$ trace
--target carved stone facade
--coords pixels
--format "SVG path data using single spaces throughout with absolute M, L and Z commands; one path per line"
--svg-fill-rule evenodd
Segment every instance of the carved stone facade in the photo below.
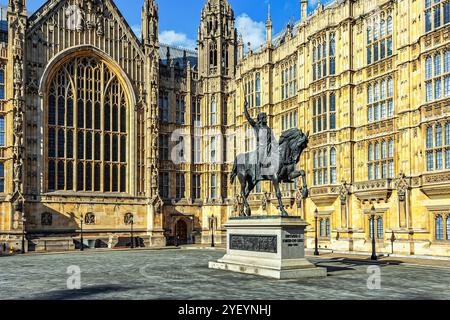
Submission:
M 236 33 L 233 9 L 226 0 L 207 0 L 199 18 L 198 51 L 174 48 L 158 43 L 158 11 L 154 0 L 143 0 L 142 39 L 137 39 L 111 1 L 83 0 L 50 0 L 31 16 L 27 16 L 24 0 L 10 0 L 8 8 L 8 43 L 1 48 L 0 61 L 6 73 L 6 98 L 0 101 L 0 112 L 6 119 L 5 146 L 0 146 L 0 159 L 5 169 L 5 191 L 0 196 L 0 241 L 14 242 L 20 237 L 24 212 L 29 241 L 48 235 L 77 239 L 81 214 L 92 213 L 96 223 L 86 225 L 87 238 L 129 237 L 130 225 L 125 223 L 125 215 L 132 213 L 135 234 L 143 238 L 146 245 L 161 245 L 181 234 L 186 242 L 209 242 L 214 231 L 216 243 L 225 241 L 224 223 L 238 212 L 242 203 L 236 185 L 230 185 L 229 174 L 236 154 L 251 151 L 253 140 L 243 113 L 243 99 L 251 100 L 250 113 L 266 112 L 276 137 L 294 125 L 311 133 L 309 148 L 302 157 L 298 167 L 306 171 L 310 197 L 303 199 L 296 184 L 283 186 L 283 201 L 292 215 L 300 215 L 311 224 L 305 235 L 305 245 L 312 248 L 314 240 L 314 214 L 316 210 L 323 224 L 319 245 L 323 248 L 347 251 L 370 251 L 369 216 L 373 205 L 377 218 L 377 251 L 390 253 L 392 232 L 395 236 L 394 253 L 450 256 L 450 170 L 450 115 L 448 89 L 443 88 L 447 72 L 430 79 L 429 60 L 448 72 L 449 27 L 442 14 L 440 27 L 434 27 L 433 8 L 426 8 L 427 1 L 363 0 L 336 0 L 325 6 L 321 5 L 308 15 L 306 1 L 301 2 L 302 19 L 273 37 L 270 16 L 266 24 L 266 42 L 263 47 L 245 50 L 244 40 Z M 93 128 L 77 122 L 82 115 L 58 123 L 59 105 L 51 112 L 53 96 L 63 96 L 49 84 L 67 62 L 86 57 L 97 60 L 118 82 L 127 110 L 117 116 L 117 130 L 112 110 L 110 123 L 95 127 L 95 102 L 92 110 Z M 59 153 L 58 143 L 72 130 L 82 131 L 85 136 L 73 138 L 90 142 L 88 135 L 100 134 L 101 158 L 95 159 L 95 142 L 92 149 L 73 150 L 75 154 Z M 253 211 L 261 215 L 277 214 L 277 205 L 271 185 L 264 181 L 249 198 Z M 105 146 L 113 153 L 115 145 L 126 150 L 123 158 L 105 160 Z M 65 111 L 79 107 L 64 90 Z M 96 98 L 83 96 L 82 103 L 85 111 Z M 47 153 L 52 142 L 56 147 L 54 156 Z M 76 79 L 77 70 L 68 70 L 71 79 Z M 102 168 L 96 185 L 96 164 Z M 124 192 L 113 192 L 125 182 Z M 431 6 L 442 6 L 444 1 L 434 1 Z M 127 123 L 122 131 L 119 123 Z M 65 130 L 59 139 L 59 129 Z M 120 178 L 121 167 L 126 170 Z

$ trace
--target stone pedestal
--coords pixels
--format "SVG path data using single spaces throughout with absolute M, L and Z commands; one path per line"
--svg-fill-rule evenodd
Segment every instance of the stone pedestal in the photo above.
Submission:
M 305 258 L 304 247 L 304 231 L 308 223 L 299 217 L 262 216 L 231 218 L 225 226 L 227 233 L 227 254 L 216 262 L 209 262 L 209 268 L 252 274 L 279 279 L 291 279 L 311 277 L 325 277 L 327 273 L 326 268 L 317 267 Z

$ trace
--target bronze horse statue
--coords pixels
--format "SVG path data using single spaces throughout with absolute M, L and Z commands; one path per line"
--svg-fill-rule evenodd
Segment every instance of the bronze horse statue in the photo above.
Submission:
M 243 206 L 239 216 L 251 216 L 251 210 L 247 198 L 259 181 L 272 181 L 274 186 L 280 209 L 282 216 L 289 216 L 283 205 L 279 182 L 292 183 L 295 178 L 302 177 L 303 186 L 301 190 L 303 199 L 308 197 L 308 189 L 304 170 L 296 171 L 296 165 L 299 161 L 301 154 L 307 147 L 309 140 L 309 132 L 305 134 L 297 128 L 293 128 L 282 133 L 278 144 L 272 141 L 271 144 L 275 144 L 275 148 L 272 147 L 272 155 L 268 157 L 269 161 L 265 161 L 271 169 L 264 172 L 264 167 L 259 160 L 258 149 L 251 152 L 240 154 L 235 159 L 231 176 L 231 183 L 233 183 L 237 177 L 241 185 L 241 194 L 243 201 Z

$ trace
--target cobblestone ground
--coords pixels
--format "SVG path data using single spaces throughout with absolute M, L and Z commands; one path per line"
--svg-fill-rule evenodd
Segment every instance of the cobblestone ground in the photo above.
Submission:
M 369 264 L 334 258 L 320 258 L 311 260 L 328 269 L 328 278 L 318 279 L 288 280 L 279 281 L 253 276 L 208 269 L 208 262 L 223 257 L 223 251 L 204 250 L 172 250 L 150 251 L 96 252 L 0 257 L 0 299 L 188 299 L 359 299 L 450 299 L 450 268 L 413 266 L 392 262 L 380 266 L 381 278 L 381 289 L 370 290 L 367 285 Z M 81 290 L 71 290 L 67 289 L 68 270 L 69 266 L 79 266 L 81 273 Z

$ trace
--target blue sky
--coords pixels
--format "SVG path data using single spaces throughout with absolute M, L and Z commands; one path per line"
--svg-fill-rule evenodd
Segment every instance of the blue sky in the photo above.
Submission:
M 157 0 L 159 7 L 160 29 L 160 41 L 172 45 L 195 48 L 195 44 L 199 22 L 201 10 L 207 0 Z M 265 34 L 265 23 L 267 16 L 267 5 L 269 0 L 228 0 L 235 13 L 236 19 L 236 26 L 243 35 L 245 43 L 250 41 L 253 48 L 264 42 Z M 290 20 L 295 21 L 300 18 L 300 0 L 271 0 L 271 12 L 274 29 L 274 33 L 280 32 Z M 140 33 L 140 18 L 141 6 L 145 0 L 114 0 L 124 16 L 135 31 Z M 27 0 L 27 7 L 29 12 L 33 12 L 43 4 L 46 0 Z M 310 12 L 317 4 L 317 0 L 309 0 L 309 6 Z M 1 5 L 6 5 L 8 0 L 0 0 Z M 321 3 L 325 3 L 330 2 L 330 0 L 322 0 Z

